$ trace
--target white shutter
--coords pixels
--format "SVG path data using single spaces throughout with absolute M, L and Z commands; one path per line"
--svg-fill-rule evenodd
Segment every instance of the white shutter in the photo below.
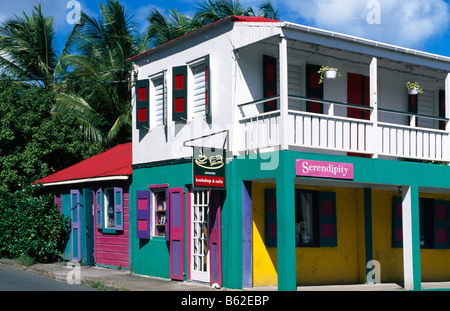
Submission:
M 154 105 L 154 114 L 153 112 L 154 123 L 153 123 L 155 127 L 162 126 L 163 126 L 165 122 L 164 121 L 164 97 L 165 99 L 164 92 L 164 80 L 163 78 L 160 78 L 153 80 L 154 88 L 154 101 L 153 99 Z
M 200 63 L 202 64 L 192 67 L 193 79 L 193 117 L 199 117 L 205 115 L 205 96 L 206 92 L 205 85 L 206 87 L 205 78 L 205 63 Z
M 301 96 L 302 78 L 302 68 L 300 65 L 288 64 L 288 94 L 291 95 L 297 96 Z M 301 110 L 303 108 L 304 111 L 304 103 L 302 106 L 302 101 L 293 99 L 289 99 L 289 109 Z
M 429 116 L 436 116 L 434 109 L 434 93 L 431 91 L 423 90 L 423 94 L 419 94 L 418 97 L 418 113 L 421 114 Z M 432 128 L 438 128 L 438 126 L 437 122 L 431 119 L 426 118 L 422 118 L 418 117 L 418 123 L 417 123 L 419 127 Z

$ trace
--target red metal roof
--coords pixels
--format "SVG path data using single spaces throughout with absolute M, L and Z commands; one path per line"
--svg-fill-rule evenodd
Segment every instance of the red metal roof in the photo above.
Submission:
M 215 25 L 228 21 L 237 22 L 243 22 L 266 23 L 279 23 L 280 21 L 263 17 L 255 16 L 238 16 L 232 15 L 216 22 L 211 23 L 205 26 L 192 31 L 186 34 L 171 40 L 165 43 L 134 56 L 125 60 L 126 61 L 131 61 L 143 55 L 172 43 L 180 39 L 188 36 L 192 34 Z
M 35 183 L 41 183 L 45 184 L 59 182 L 90 178 L 114 176 L 124 176 L 132 174 L 132 143 L 127 143 L 125 144 L 118 145 L 104 152 L 91 157 L 87 159 L 39 180 Z

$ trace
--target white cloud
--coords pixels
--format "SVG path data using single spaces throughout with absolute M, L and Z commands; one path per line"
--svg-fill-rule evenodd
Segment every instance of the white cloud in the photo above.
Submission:
M 448 29 L 450 18 L 449 4 L 442 0 L 282 0 L 273 0 L 274 5 L 282 7 L 283 15 L 288 21 L 304 22 L 316 27 L 384 42 L 414 48 L 420 48 L 424 46 L 426 40 L 443 33 Z M 367 19 L 373 16 L 375 5 L 379 5 L 380 10 L 379 23 L 369 23 Z

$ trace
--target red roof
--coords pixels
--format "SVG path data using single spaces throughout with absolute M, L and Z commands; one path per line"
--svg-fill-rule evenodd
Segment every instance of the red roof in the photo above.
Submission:
M 100 177 L 117 176 L 126 176 L 132 174 L 132 143 L 128 143 L 124 144 L 118 145 L 102 153 L 98 154 L 78 163 L 39 180 L 36 182 L 45 184 L 59 182 Z
M 149 52 L 160 48 L 180 39 L 202 30 L 229 20 L 233 22 L 243 22 L 266 23 L 279 23 L 280 21 L 263 17 L 255 16 L 238 16 L 232 15 L 216 22 L 211 23 L 203 27 L 199 28 L 165 43 L 153 48 L 143 52 L 130 58 L 126 59 L 126 61 L 130 61 Z

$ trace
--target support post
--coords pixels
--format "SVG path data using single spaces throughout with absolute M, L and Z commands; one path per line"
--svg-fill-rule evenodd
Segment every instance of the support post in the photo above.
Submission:
M 373 284 L 373 280 L 367 280 L 367 276 L 372 270 L 372 268 L 368 268 L 367 265 L 373 259 L 372 234 L 372 195 L 371 197 L 372 192 L 371 188 L 364 188 L 364 219 L 365 253 L 366 277 L 366 284 Z
M 287 45 L 287 39 L 281 35 L 279 44 L 280 80 L 280 125 L 279 123 L 280 128 L 281 150 L 288 150 L 289 140 L 288 112 L 288 68 Z
M 447 73 L 447 75 L 445 81 L 445 118 L 450 119 L 450 73 Z M 450 155 L 448 149 L 450 146 L 450 135 L 449 135 L 446 141 L 446 143 L 443 147 L 443 157 L 445 161 L 450 161 Z M 450 121 L 447 121 L 446 124 L 445 130 L 448 134 L 450 131 Z M 450 162 L 447 164 L 450 165 Z
M 377 106 L 378 98 L 378 79 L 377 62 L 377 58 L 373 57 L 370 64 L 370 105 L 372 109 L 370 117 L 370 121 L 371 121 L 373 125 L 372 138 L 373 158 L 378 158 L 378 154 L 380 150 L 381 146 L 381 133 L 379 133 L 378 122 L 378 104 Z
M 279 291 L 296 291 L 296 255 L 295 232 L 295 161 L 290 161 L 288 155 L 288 151 L 281 150 L 280 153 L 279 173 L 276 180 L 277 226 L 277 258 L 278 288 Z
M 420 250 L 419 207 L 419 197 L 418 186 L 402 186 L 402 216 L 403 238 L 403 255 L 404 277 L 404 288 L 408 290 L 420 290 L 421 288 Z

